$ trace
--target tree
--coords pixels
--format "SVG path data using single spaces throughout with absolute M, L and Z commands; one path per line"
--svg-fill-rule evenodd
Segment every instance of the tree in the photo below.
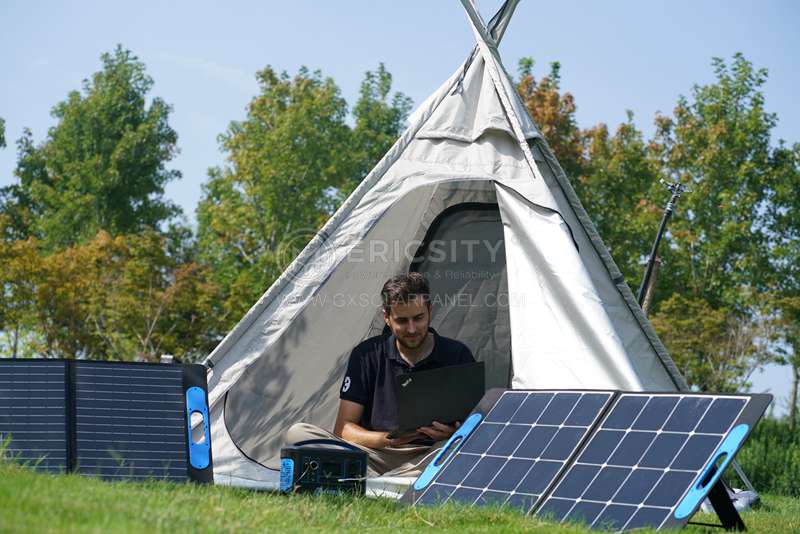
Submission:
M 552 62 L 549 75 L 537 81 L 533 75 L 534 60 L 528 57 L 520 60 L 517 87 L 522 100 L 566 174 L 573 182 L 584 174 L 583 137 L 575 119 L 576 105 L 573 97 L 569 92 L 560 93 L 560 62 Z
M 294 78 L 268 67 L 256 74 L 261 91 L 249 104 L 246 120 L 232 123 L 220 139 L 222 149 L 227 153 L 228 167 L 211 169 L 208 182 L 203 186 L 204 195 L 197 209 L 199 247 L 202 259 L 212 267 L 215 279 L 224 290 L 224 299 L 221 312 L 228 323 L 237 320 L 275 278 L 332 212 L 335 204 L 336 189 L 351 172 L 351 161 L 348 155 L 350 132 L 345 122 L 346 104 L 333 80 L 303 68 Z
M 0 248 L 0 258 L 4 264 L 2 282 L 9 296 L 1 310 L 5 323 L 4 329 L 12 326 L 15 336 L 11 344 L 24 340 L 21 355 L 32 354 L 49 357 L 157 361 L 162 352 L 172 353 L 180 359 L 191 360 L 207 353 L 214 343 L 212 305 L 217 290 L 209 280 L 207 268 L 194 263 L 182 263 L 179 258 L 169 255 L 165 237 L 149 229 L 138 235 L 114 237 L 102 231 L 91 241 L 44 255 L 39 254 L 36 239 L 19 240 Z
M 798 389 L 800 389 L 800 216 L 800 199 L 797 193 L 800 188 L 800 142 L 791 147 L 787 146 L 781 141 L 773 152 L 771 160 L 776 169 L 775 178 L 770 189 L 770 199 L 768 211 L 771 258 L 771 291 L 774 296 L 773 307 L 780 329 L 778 345 L 782 362 L 790 366 L 792 379 L 789 403 L 789 417 L 792 428 L 796 428 L 798 421 Z
M 409 99 L 397 92 L 390 100 L 391 76 L 381 64 L 376 72 L 368 72 L 361 87 L 361 95 L 354 109 L 355 126 L 351 129 L 346 123 L 347 105 L 334 81 L 302 67 L 294 78 L 267 67 L 257 74 L 261 92 L 249 104 L 245 121 L 232 123 L 220 139 L 223 150 L 227 153 L 228 166 L 211 170 L 197 211 L 199 248 L 202 260 L 213 268 L 214 278 L 224 294 L 219 313 L 224 325 L 232 326 L 280 274 L 399 135 L 410 106 Z
M 778 165 L 770 134 L 776 123 L 776 116 L 765 111 L 762 87 L 768 78 L 765 69 L 758 70 L 740 54 L 736 54 L 730 66 L 720 59 L 713 59 L 716 81 L 706 86 L 694 86 L 691 99 L 681 97 L 671 117 L 657 116 L 657 132 L 650 148 L 664 176 L 688 185 L 693 191 L 682 200 L 681 216 L 671 222 L 669 235 L 662 249 L 667 267 L 660 272 L 658 292 L 662 305 L 656 304 L 655 326 L 658 333 L 665 338 L 677 364 L 684 369 L 698 369 L 691 383 L 725 390 L 742 385 L 741 377 L 746 377 L 753 368 L 774 359 L 770 345 L 764 342 L 770 337 L 770 244 L 769 200 L 771 188 L 784 170 Z M 703 331 L 679 328 L 687 321 L 704 325 Z M 717 370 L 726 368 L 734 373 L 728 378 L 711 372 L 712 361 Z M 724 340 L 736 340 L 735 347 Z M 720 346 L 728 349 L 720 355 Z
M 180 171 L 166 169 L 166 165 L 177 152 L 177 135 L 168 123 L 170 108 L 161 98 L 153 98 L 148 107 L 147 99 L 154 82 L 145 72 L 145 66 L 129 51 L 118 45 L 114 52 L 101 55 L 102 69 L 84 82 L 82 91 L 73 91 L 51 110 L 57 122 L 49 131 L 46 140 L 37 147 L 29 130 L 17 141 L 19 156 L 16 173 L 20 181 L 12 196 L 31 213 L 31 232 L 39 237 L 44 247 L 51 250 L 92 239 L 101 228 L 115 235 L 138 232 L 147 227 L 156 228 L 179 212 L 178 208 L 163 198 L 164 186 L 170 181 L 180 177 Z
M 342 197 L 346 197 L 360 182 L 391 147 L 397 139 L 402 131 L 411 108 L 411 99 L 400 92 L 395 92 L 389 102 L 392 83 L 392 77 L 381 62 L 376 72 L 367 72 L 360 88 L 360 96 L 353 109 L 355 124 L 351 138 L 354 166 L 350 182 L 343 185 L 340 192 Z
M 648 154 L 647 144 L 633 122 L 633 115 L 629 112 L 627 121 L 619 126 L 612 137 L 605 124 L 600 124 L 583 132 L 583 142 L 585 150 L 584 174 L 573 182 L 576 190 L 597 229 L 626 279 L 633 288 L 637 287 L 643 275 L 643 261 L 649 250 L 661 213 L 661 208 L 656 202 L 664 195 L 658 188 L 659 170 Z
M 5 121 L 1 116 L 0 119 L 0 148 L 4 148 L 6 146 L 5 133 Z

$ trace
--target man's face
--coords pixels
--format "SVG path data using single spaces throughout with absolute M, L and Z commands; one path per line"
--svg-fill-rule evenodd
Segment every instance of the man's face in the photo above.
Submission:
M 431 306 L 429 302 L 425 302 L 422 298 L 414 298 L 405 303 L 392 304 L 390 311 L 383 310 L 385 321 L 400 344 L 409 349 L 418 348 L 424 341 L 428 333 Z

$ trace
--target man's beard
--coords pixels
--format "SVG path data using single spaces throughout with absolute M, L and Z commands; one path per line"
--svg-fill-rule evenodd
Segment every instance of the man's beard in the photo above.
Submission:
M 420 337 L 419 340 L 416 344 L 409 344 L 404 338 L 397 336 L 396 338 L 399 344 L 403 346 L 404 348 L 412 350 L 419 348 L 425 341 L 429 335 L 429 331 L 426 331 L 425 335 Z

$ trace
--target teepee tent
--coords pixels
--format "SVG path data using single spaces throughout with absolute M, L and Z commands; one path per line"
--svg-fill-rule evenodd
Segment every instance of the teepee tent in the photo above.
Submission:
M 264 465 L 280 451 L 282 430 L 300 420 L 331 429 L 338 404 L 338 390 L 350 350 L 359 342 L 382 331 L 379 292 L 386 278 L 404 272 L 421 271 L 430 279 L 434 308 L 432 324 L 440 334 L 462 340 L 487 367 L 487 387 L 540 388 L 601 388 L 674 391 L 687 387 L 626 285 L 542 135 L 529 116 L 499 58 L 497 47 L 519 0 L 508 0 L 486 27 L 471 0 L 462 0 L 478 43 L 462 66 L 411 115 L 409 128 L 280 277 L 207 358 L 215 482 L 266 488 L 276 484 L 278 475 Z

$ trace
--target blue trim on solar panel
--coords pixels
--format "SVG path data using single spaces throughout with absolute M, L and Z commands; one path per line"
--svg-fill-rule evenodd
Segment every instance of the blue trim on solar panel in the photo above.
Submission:
M 459 448 L 464 446 L 465 439 L 468 443 L 473 432 L 480 423 L 482 418 L 481 413 L 472 413 L 456 431 L 428 465 L 414 484 L 414 489 L 418 491 L 426 487 L 433 479 L 446 463 L 448 459 L 459 452 Z

